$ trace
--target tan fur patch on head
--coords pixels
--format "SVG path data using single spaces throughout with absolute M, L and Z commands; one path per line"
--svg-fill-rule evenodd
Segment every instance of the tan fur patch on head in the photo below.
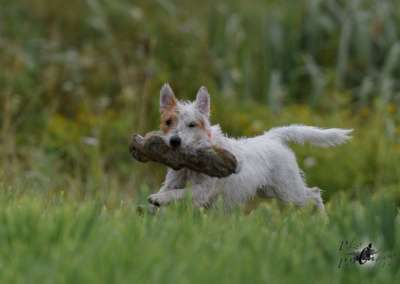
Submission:
M 161 115 L 160 128 L 165 134 L 167 133 L 176 125 L 177 121 L 177 113 L 175 109 L 170 109 L 172 110 L 166 110 L 161 112 Z
M 199 128 L 205 131 L 208 137 L 211 138 L 211 132 L 210 130 L 206 128 L 204 120 L 200 120 L 198 123 Z

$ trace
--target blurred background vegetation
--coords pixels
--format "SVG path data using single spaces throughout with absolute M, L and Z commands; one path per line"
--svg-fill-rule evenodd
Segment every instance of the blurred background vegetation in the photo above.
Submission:
M 347 127 L 355 129 L 353 142 L 330 150 L 294 146 L 309 183 L 324 188 L 327 199 L 340 192 L 352 198 L 368 194 L 391 194 L 400 201 L 399 187 L 400 183 L 400 115 L 398 110 L 400 103 L 400 2 L 387 0 L 259 0 L 249 1 L 118 0 L 0 0 L 0 181 L 6 186 L 12 185 L 18 192 L 37 191 L 52 194 L 61 192 L 74 198 L 91 198 L 98 195 L 113 203 L 125 198 L 137 198 L 143 192 L 157 190 L 162 178 L 163 166 L 136 164 L 128 154 L 129 137 L 132 132 L 146 132 L 158 127 L 158 92 L 161 85 L 168 80 L 180 98 L 192 99 L 200 85 L 207 85 L 212 97 L 212 122 L 219 123 L 231 136 L 256 135 L 271 127 L 292 123 L 310 124 L 325 127 Z

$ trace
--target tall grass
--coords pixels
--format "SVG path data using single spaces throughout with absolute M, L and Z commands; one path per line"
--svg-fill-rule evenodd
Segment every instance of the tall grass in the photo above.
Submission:
M 2 225 L 0 231 L 0 282 L 5 283 L 201 283 L 266 283 L 306 283 L 317 281 L 321 283 L 352 283 L 369 280 L 375 283 L 390 283 L 399 277 L 399 227 L 392 201 L 380 199 L 372 203 L 366 199 L 352 204 L 345 200 L 338 199 L 335 206 L 328 209 L 330 221 L 325 221 L 307 211 L 289 209 L 281 213 L 275 206 L 264 207 L 248 217 L 238 212 L 228 216 L 220 212 L 202 213 L 185 206 L 173 206 L 158 216 L 138 216 L 132 204 L 122 203 L 113 207 L 98 201 L 75 202 L 60 196 L 45 199 L 27 195 L 17 199 L 2 192 L 0 204 L 0 218 Z M 342 241 L 354 243 L 371 242 L 379 251 L 381 258 L 370 268 L 353 263 L 340 261 L 344 255 L 339 249 Z

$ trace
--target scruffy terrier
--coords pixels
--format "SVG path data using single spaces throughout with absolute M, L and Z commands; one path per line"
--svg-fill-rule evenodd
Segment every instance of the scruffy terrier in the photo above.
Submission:
M 298 165 L 294 154 L 287 144 L 291 142 L 303 144 L 307 142 L 320 147 L 329 147 L 344 143 L 351 138 L 351 129 L 324 129 L 308 126 L 296 125 L 274 128 L 259 136 L 248 138 L 233 139 L 224 135 L 218 125 L 211 126 L 209 121 L 210 113 L 210 97 L 206 87 L 201 87 L 194 102 L 177 101 L 170 85 L 166 84 L 161 88 L 160 95 L 161 129 L 164 134 L 165 141 L 172 147 L 204 147 L 211 146 L 223 148 L 234 154 L 238 162 L 238 172 L 224 178 L 215 178 L 186 169 L 176 170 L 169 169 L 164 183 L 159 192 L 149 196 L 148 201 L 155 206 L 162 206 L 183 198 L 188 189 L 184 189 L 187 183 L 191 184 L 193 204 L 198 207 L 211 207 L 218 196 L 222 196 L 225 206 L 231 208 L 236 205 L 245 204 L 256 198 L 275 198 L 286 203 L 292 203 L 301 207 L 311 201 L 319 210 L 324 211 L 324 205 L 319 188 L 315 187 L 311 188 L 306 186 L 301 169 Z

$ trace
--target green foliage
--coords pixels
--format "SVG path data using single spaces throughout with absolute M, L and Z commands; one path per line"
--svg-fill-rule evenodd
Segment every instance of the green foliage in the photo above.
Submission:
M 378 247 L 399 254 L 397 207 L 400 203 L 400 114 L 399 110 L 400 2 L 387 0 L 313 0 L 255 1 L 111 0 L 0 0 L 0 194 L 0 283 L 42 282 L 57 283 L 102 282 L 233 282 L 310 283 L 310 277 L 329 283 L 358 282 L 371 279 L 384 284 L 398 277 L 398 260 L 390 267 L 336 269 L 339 240 L 373 240 Z M 348 144 L 332 149 L 293 146 L 310 185 L 322 187 L 331 221 L 327 224 L 307 211 L 291 210 L 280 213 L 274 204 L 265 206 L 249 217 L 236 212 L 229 217 L 220 212 L 203 214 L 184 204 L 170 208 L 158 216 L 138 216 L 135 212 L 135 204 L 145 202 L 148 193 L 158 189 L 165 169 L 159 165 L 134 163 L 128 153 L 129 136 L 133 132 L 144 132 L 158 128 L 158 91 L 164 81 L 169 81 L 180 98 L 191 99 L 202 84 L 208 87 L 212 97 L 212 123 L 219 123 L 228 134 L 238 137 L 256 135 L 271 127 L 293 123 L 354 129 L 354 139 Z
M 122 202 L 116 206 L 98 201 L 77 202 L 59 195 L 48 198 L 27 194 L 18 198 L 9 190 L 2 189 L 0 212 L 0 282 L 5 283 L 161 283 L 263 283 L 267 282 L 280 283 L 353 283 L 368 280 L 377 283 L 390 283 L 399 277 L 399 227 L 396 209 L 388 199 L 368 200 L 352 203 L 338 198 L 328 212 L 331 220 L 327 221 L 308 211 L 289 208 L 281 213 L 272 203 L 247 216 L 237 212 L 227 215 L 222 212 L 200 212 L 183 204 L 169 208 L 155 216 L 148 215 L 140 216 L 129 202 Z M 369 268 L 354 264 L 338 268 L 342 254 L 339 250 L 341 240 L 351 242 L 372 242 L 382 255 L 397 255 L 392 259 Z
M 397 1 L 252 1 L 251 5 L 239 0 L 214 2 L 206 0 L 196 4 L 194 11 L 192 1 L 153 1 L 61 0 L 9 1 L 2 0 L 0 62 L 4 67 L 0 77 L 1 110 L 0 161 L 4 179 L 11 183 L 29 182 L 44 183 L 43 190 L 73 192 L 84 197 L 106 190 L 110 181 L 119 185 L 118 190 L 123 193 L 135 193 L 143 182 L 153 188 L 161 182 L 162 167 L 153 165 L 139 165 L 133 162 L 126 151 L 130 133 L 147 131 L 156 128 L 158 123 L 158 90 L 163 81 L 170 81 L 180 98 L 192 99 L 199 85 L 206 85 L 212 93 L 213 122 L 218 122 L 232 136 L 256 135 L 273 126 L 292 123 L 299 123 L 330 127 L 350 127 L 355 129 L 353 141 L 348 145 L 328 150 L 295 147 L 310 182 L 326 189 L 326 198 L 342 189 L 354 197 L 367 191 L 376 191 L 379 185 L 399 184 L 399 171 L 396 165 L 399 156 L 398 67 L 399 53 L 399 9 Z M 332 167 L 340 169 L 332 175 Z

